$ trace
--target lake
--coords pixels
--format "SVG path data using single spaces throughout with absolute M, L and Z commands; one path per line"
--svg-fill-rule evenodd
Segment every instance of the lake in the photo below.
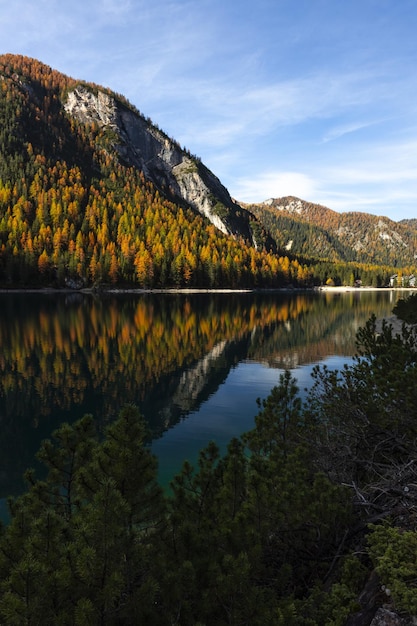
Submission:
M 355 353 L 355 334 L 373 313 L 378 317 L 388 317 L 402 291 L 363 291 L 359 289 L 346 293 L 312 292 L 292 293 L 102 294 L 67 294 L 0 293 L 0 500 L 23 491 L 22 474 L 26 468 L 36 466 L 35 455 L 41 441 L 64 421 L 71 421 L 92 412 L 100 428 L 114 418 L 124 403 L 135 403 L 148 422 L 152 437 L 152 448 L 159 460 L 161 482 L 166 486 L 185 458 L 194 463 L 200 449 L 214 439 L 224 451 L 230 438 L 252 428 L 257 409 L 256 399 L 266 397 L 284 369 L 291 369 L 302 390 L 309 385 L 311 370 L 318 362 L 339 368 Z

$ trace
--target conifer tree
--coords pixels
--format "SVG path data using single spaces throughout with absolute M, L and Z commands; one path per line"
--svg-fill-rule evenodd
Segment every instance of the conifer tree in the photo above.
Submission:
M 145 443 L 145 430 L 137 409 L 129 406 L 122 410 L 118 419 L 106 428 L 106 438 L 100 442 L 94 434 L 91 415 L 72 425 L 64 424 L 54 434 L 53 441 L 45 441 L 38 456 L 46 464 L 48 471 L 45 480 L 35 480 L 33 473 L 27 474 L 31 484 L 28 492 L 11 503 L 11 521 L 0 540 L 0 621 L 9 624 L 109 624 L 132 623 L 151 623 L 155 605 L 154 600 L 158 585 L 152 574 L 152 556 L 153 536 L 165 519 L 161 491 L 156 480 L 156 463 Z

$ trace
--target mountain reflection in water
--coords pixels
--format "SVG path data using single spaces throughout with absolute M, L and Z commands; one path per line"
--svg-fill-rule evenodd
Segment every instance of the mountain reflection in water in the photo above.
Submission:
M 197 294 L 108 294 L 97 297 L 91 294 L 0 294 L 0 499 L 23 489 L 22 472 L 35 464 L 34 457 L 41 440 L 46 437 L 63 421 L 73 421 L 86 413 L 94 414 L 99 428 L 114 417 L 124 403 L 136 403 L 147 420 L 154 441 L 190 414 L 196 415 L 221 386 L 226 398 L 228 393 L 227 381 L 231 370 L 239 364 L 251 362 L 264 365 L 256 376 L 265 378 L 265 368 L 292 369 L 314 364 L 332 355 L 349 356 L 355 352 L 356 331 L 374 312 L 378 317 L 390 315 L 400 292 L 362 292 L 358 291 L 342 294 L 321 293 Z M 279 372 L 274 372 L 266 388 L 256 382 L 245 386 L 245 394 L 254 399 L 249 408 L 252 422 L 256 411 L 255 397 L 266 395 L 278 380 Z

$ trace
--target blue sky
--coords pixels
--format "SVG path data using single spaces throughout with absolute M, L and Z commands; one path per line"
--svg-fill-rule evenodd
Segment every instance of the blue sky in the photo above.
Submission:
M 257 202 L 290 194 L 341 211 L 362 211 L 397 219 L 417 217 L 417 6 L 416 0 L 131 0 L 72 0 L 69 4 L 58 0 L 0 0 L 0 33 L 1 51 L 31 56 L 72 77 L 98 83 L 126 96 L 143 114 L 196 155 L 218 176 L 233 197 L 242 202 Z

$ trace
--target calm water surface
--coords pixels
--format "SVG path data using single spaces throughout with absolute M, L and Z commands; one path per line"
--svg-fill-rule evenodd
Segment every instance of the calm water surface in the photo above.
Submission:
M 195 462 L 200 449 L 214 439 L 224 451 L 230 438 L 252 428 L 257 411 L 256 398 L 265 398 L 285 368 L 291 369 L 302 389 L 310 384 L 311 369 L 319 362 L 340 368 L 355 351 L 356 330 L 374 313 L 379 317 L 389 316 L 401 292 L 363 292 L 358 291 L 341 294 L 326 293 L 262 294 L 125 294 L 96 297 L 90 294 L 0 294 L 0 499 L 23 490 L 22 474 L 26 468 L 35 465 L 35 454 L 41 441 L 64 421 L 73 421 L 88 412 L 94 415 L 99 428 L 113 419 L 125 402 L 136 403 L 147 420 L 153 438 L 152 447 L 159 460 L 161 481 L 166 485 L 185 459 Z

